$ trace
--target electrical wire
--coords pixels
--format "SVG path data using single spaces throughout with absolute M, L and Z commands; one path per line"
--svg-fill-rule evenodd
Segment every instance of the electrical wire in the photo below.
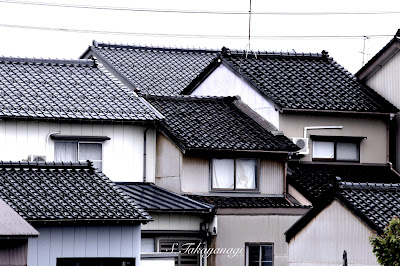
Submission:
M 198 38 L 221 39 L 239 39 L 248 38 L 248 36 L 242 35 L 212 35 L 190 34 L 183 34 L 161 33 L 141 33 L 135 32 L 115 31 L 93 30 L 83 29 L 61 28 L 56 28 L 36 26 L 25 25 L 5 24 L 0 24 L 0 27 L 7 28 L 12 28 L 33 30 L 50 31 L 68 32 L 81 33 L 100 34 L 121 35 L 141 36 L 160 37 L 192 38 Z M 379 35 L 296 35 L 271 35 L 259 36 L 253 35 L 252 38 L 263 39 L 355 39 L 364 38 L 368 37 L 369 39 L 374 38 L 380 38 L 391 37 L 394 35 L 388 35 L 383 34 Z
M 204 14 L 227 15 L 248 15 L 248 12 L 240 11 L 223 11 L 201 10 L 186 10 L 164 9 L 140 8 L 119 7 L 105 6 L 83 5 L 76 5 L 61 3 L 53 3 L 24 1 L 12 0 L 0 0 L 0 3 L 16 4 L 25 5 L 32 5 L 53 7 L 74 8 L 86 9 L 103 10 L 119 11 L 142 12 L 169 13 L 192 14 Z M 257 12 L 255 11 L 251 13 L 254 15 L 273 15 L 296 16 L 310 16 L 317 15 L 315 16 L 328 15 L 381 15 L 400 14 L 400 11 L 355 11 L 343 12 L 339 11 L 325 12 L 282 12 L 278 11 L 274 12 Z

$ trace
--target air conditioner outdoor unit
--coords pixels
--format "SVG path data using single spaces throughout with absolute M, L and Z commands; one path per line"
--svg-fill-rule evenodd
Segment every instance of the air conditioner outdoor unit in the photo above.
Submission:
M 292 142 L 296 144 L 297 146 L 301 148 L 298 152 L 298 154 L 303 155 L 308 155 L 309 153 L 308 142 L 308 138 L 293 137 L 292 139 L 291 137 Z
M 46 160 L 46 156 L 42 155 L 29 155 L 28 157 L 28 161 L 31 162 L 45 162 Z

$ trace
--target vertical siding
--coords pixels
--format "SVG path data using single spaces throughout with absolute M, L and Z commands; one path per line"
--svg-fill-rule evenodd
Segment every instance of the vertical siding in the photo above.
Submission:
M 27 252 L 28 244 L 27 240 L 26 240 L 1 239 L 3 240 L 0 240 L 0 265 L 22 266 L 27 264 Z
M 198 216 L 190 215 L 168 214 L 151 214 L 154 220 L 154 221 L 142 226 L 142 230 L 183 230 L 196 231 L 200 230 L 200 223 L 204 220 Z
M 182 158 L 182 154 L 180 150 L 169 140 L 161 134 L 157 134 L 157 138 L 156 157 L 156 185 L 172 191 L 177 193 L 181 193 L 181 186 L 180 181 Z
M 210 163 L 209 159 L 194 157 L 183 156 L 182 161 L 182 171 L 181 182 L 182 192 L 193 193 L 208 193 L 210 189 Z
M 260 179 L 260 192 L 264 194 L 283 194 L 284 167 L 284 165 L 282 162 L 269 160 L 261 160 Z
M 279 128 L 279 112 L 275 110 L 274 104 L 268 100 L 259 92 L 251 86 L 248 82 L 241 78 L 225 66 L 221 65 L 208 77 L 200 85 L 191 95 L 206 96 L 232 96 L 239 95 L 244 103 L 245 103 L 277 128 Z
M 50 139 L 47 144 L 46 139 L 49 133 L 60 131 L 61 135 L 84 136 L 106 136 L 112 138 L 103 143 L 103 172 L 114 181 L 122 181 L 139 182 L 143 180 L 143 135 L 145 128 L 143 127 L 131 125 L 109 125 L 58 123 L 15 121 L 0 121 L 0 144 L 2 148 L 0 151 L 0 160 L 13 161 L 17 161 L 26 160 L 29 155 L 45 155 L 47 161 L 54 161 L 54 142 Z M 153 129 L 149 129 L 147 133 L 147 175 L 150 180 L 154 180 L 155 170 L 155 133 Z
M 388 100 L 393 104 L 399 108 L 400 106 L 400 76 L 398 75 L 400 72 L 400 53 L 395 54 L 388 62 L 371 77 L 367 81 L 367 85 L 372 88 Z
M 56 259 L 63 257 L 134 257 L 139 258 L 140 254 L 140 225 L 135 226 L 97 226 L 41 227 L 35 228 L 40 232 L 40 236 L 36 239 L 29 239 L 28 248 L 28 266 L 56 266 Z
M 156 130 L 154 129 L 148 129 L 146 137 L 146 182 L 150 182 L 155 183 L 156 160 Z
M 331 205 L 324 210 L 290 241 L 289 246 L 289 265 L 293 266 L 314 265 L 342 265 L 342 255 L 344 250 L 347 250 L 348 261 L 349 265 L 378 265 L 369 242 L 369 237 L 372 231 L 362 223 L 351 213 L 335 200 Z
M 247 216 L 243 215 L 239 216 L 231 215 L 218 215 L 218 234 L 215 241 L 215 247 L 238 248 L 244 247 L 246 242 L 251 243 L 263 242 L 264 243 L 274 243 L 274 265 L 288 265 L 288 245 L 285 239 L 285 231 L 289 229 L 290 226 L 300 218 L 300 216 L 280 215 L 267 215 Z M 234 258 L 229 258 L 225 255 L 215 255 L 215 265 L 222 266 L 245 266 L 245 253 L 244 251 Z

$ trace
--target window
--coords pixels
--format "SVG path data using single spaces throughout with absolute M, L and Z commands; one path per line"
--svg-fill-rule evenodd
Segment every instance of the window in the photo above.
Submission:
M 196 253 L 192 254 L 194 252 L 188 252 L 192 249 L 196 249 L 199 245 L 200 250 L 203 246 L 199 240 L 160 240 L 159 245 L 159 252 L 179 252 L 179 256 L 175 259 L 175 265 L 178 266 L 184 265 L 187 266 L 196 266 L 200 265 L 200 254 Z
M 84 142 L 78 142 L 70 141 L 66 142 L 58 141 L 55 144 L 55 155 L 54 157 L 55 161 L 84 161 L 88 160 L 93 161 L 94 167 L 99 169 L 101 172 L 102 168 L 102 143 Z
M 246 266 L 272 266 L 273 264 L 273 244 L 247 244 L 246 247 Z
M 359 142 L 341 141 L 321 141 L 313 140 L 313 160 L 330 161 L 339 161 L 360 162 L 360 155 Z
M 255 190 L 257 187 L 257 172 L 258 160 L 254 159 L 212 159 L 211 167 L 212 183 L 212 190 Z

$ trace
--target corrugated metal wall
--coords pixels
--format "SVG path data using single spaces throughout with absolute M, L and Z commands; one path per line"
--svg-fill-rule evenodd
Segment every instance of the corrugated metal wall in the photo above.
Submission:
M 19 240 L 7 239 L 4 239 L 0 240 L 0 265 L 19 266 L 25 266 L 27 263 L 27 258 L 28 240 Z
M 200 230 L 200 224 L 204 220 L 198 216 L 190 215 L 184 214 L 186 215 L 172 214 L 153 214 L 152 212 L 151 216 L 155 220 L 145 225 L 142 225 L 142 230 L 187 230 L 196 231 Z
M 400 82 L 400 53 L 398 53 L 390 59 L 388 62 L 369 79 L 367 81 L 367 85 L 377 91 L 377 92 L 399 108 L 400 106 L 400 88 L 399 90 Z
M 264 194 L 283 194 L 284 167 L 284 165 L 282 162 L 267 160 L 261 160 L 260 179 L 260 192 Z
M 298 215 L 258 215 L 254 216 L 224 215 L 218 215 L 218 234 L 215 243 L 215 247 L 237 248 L 244 247 L 246 242 L 251 243 L 273 243 L 274 247 L 274 265 L 288 265 L 288 245 L 285 239 L 285 231 L 296 221 L 301 217 Z M 243 252 L 233 258 L 229 258 L 225 255 L 216 255 L 215 261 L 215 265 L 220 266 L 245 266 L 245 252 Z
M 192 157 L 183 156 L 182 165 L 181 187 L 183 192 L 192 193 L 208 193 L 210 189 L 210 161 L 207 159 Z
M 28 266 L 56 266 L 56 259 L 60 257 L 131 257 L 140 258 L 140 250 L 141 236 L 140 225 L 135 226 L 70 226 L 48 227 L 37 227 L 36 229 L 40 232 L 40 236 L 35 239 L 29 239 L 28 252 Z
M 291 266 L 320 265 L 343 265 L 343 251 L 346 250 L 348 259 L 348 265 L 379 265 L 372 251 L 372 247 L 369 243 L 369 237 L 372 231 L 364 225 L 360 220 L 351 213 L 338 202 L 335 201 L 315 218 L 300 232 L 289 242 L 289 261 Z
M 0 121 L 0 154 L 0 160 L 10 160 L 19 161 L 27 158 L 29 154 L 36 155 L 46 155 L 47 161 L 54 161 L 54 142 L 50 140 L 46 151 L 46 138 L 49 133 L 59 131 L 61 135 L 84 136 L 106 136 L 112 138 L 104 142 L 103 147 L 103 172 L 114 181 L 120 181 L 141 182 L 143 179 L 143 133 L 146 128 L 130 125 L 108 125 L 59 123 L 12 121 Z M 147 176 L 149 180 L 154 180 L 155 168 L 154 164 L 155 158 L 155 131 L 150 129 L 147 133 Z
M 221 65 L 204 81 L 200 85 L 191 95 L 206 96 L 212 95 L 215 96 L 234 96 L 239 95 L 244 103 L 245 103 L 277 128 L 279 128 L 279 112 L 275 110 L 274 104 L 266 99 L 259 91 L 255 89 L 247 82 L 225 66 Z

